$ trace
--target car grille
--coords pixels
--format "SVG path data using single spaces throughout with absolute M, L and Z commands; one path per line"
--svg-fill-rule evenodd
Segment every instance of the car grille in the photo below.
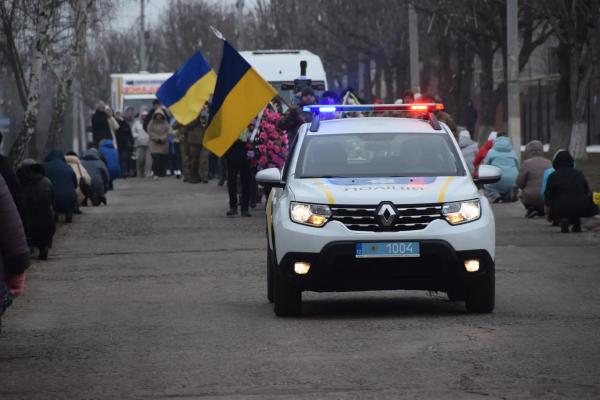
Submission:
M 391 226 L 387 227 L 380 225 L 376 216 L 376 210 L 378 206 L 342 206 L 336 205 L 330 207 L 332 213 L 331 220 L 342 222 L 349 229 L 353 231 L 386 232 L 411 231 L 425 229 L 433 220 L 444 219 L 441 212 L 442 204 L 421 204 L 419 205 L 395 205 L 397 211 L 397 215 L 394 222 Z

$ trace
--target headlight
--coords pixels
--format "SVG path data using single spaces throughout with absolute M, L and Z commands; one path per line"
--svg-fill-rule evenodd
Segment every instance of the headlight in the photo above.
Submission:
M 325 205 L 309 204 L 292 202 L 290 206 L 290 216 L 292 221 L 298 223 L 317 227 L 321 227 L 325 224 L 331 215 L 330 207 Z
M 457 225 L 474 221 L 480 218 L 481 212 L 480 201 L 477 199 L 467 201 L 448 203 L 444 204 L 442 208 L 442 213 L 447 221 L 452 225 Z

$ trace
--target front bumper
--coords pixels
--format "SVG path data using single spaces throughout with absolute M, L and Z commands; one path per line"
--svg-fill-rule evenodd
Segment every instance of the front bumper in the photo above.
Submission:
M 320 253 L 300 252 L 290 252 L 285 254 L 278 266 L 284 277 L 301 290 L 320 291 L 348 291 L 405 289 L 412 290 L 427 290 L 447 292 L 451 290 L 462 292 L 472 283 L 494 273 L 494 262 L 490 254 L 485 250 L 456 251 L 448 242 L 440 240 L 421 240 L 421 256 L 417 258 L 355 258 L 355 242 L 347 241 L 328 243 Z M 308 262 L 312 265 L 307 275 L 299 275 L 294 272 L 294 263 L 298 261 Z M 480 269 L 476 272 L 466 272 L 463 261 L 474 258 L 480 260 Z

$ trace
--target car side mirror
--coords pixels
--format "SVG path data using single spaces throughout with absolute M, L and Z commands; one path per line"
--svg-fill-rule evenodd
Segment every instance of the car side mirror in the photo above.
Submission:
M 283 188 L 285 186 L 285 182 L 282 179 L 281 171 L 277 168 L 269 168 L 257 172 L 256 176 L 256 180 L 259 184 L 264 185 Z
M 492 184 L 497 182 L 501 179 L 502 175 L 502 170 L 496 166 L 488 165 L 480 165 L 477 172 L 477 176 L 474 180 L 474 183 L 479 186 L 486 184 Z

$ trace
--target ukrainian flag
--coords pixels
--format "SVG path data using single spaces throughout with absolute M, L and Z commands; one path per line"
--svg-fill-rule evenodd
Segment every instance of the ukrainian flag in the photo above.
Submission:
M 277 93 L 275 89 L 258 74 L 248 63 L 228 42 L 224 41 L 223 54 L 220 66 L 215 90 L 210 107 L 210 115 L 203 142 L 203 146 L 218 156 L 222 156 L 226 152 L 253 120 Z
M 183 125 L 187 125 L 199 116 L 200 112 L 210 96 L 214 91 L 216 79 L 216 75 L 206 60 L 200 52 L 195 52 L 189 60 L 184 64 L 167 80 L 163 83 L 157 92 L 157 97 L 171 112 L 177 121 Z

